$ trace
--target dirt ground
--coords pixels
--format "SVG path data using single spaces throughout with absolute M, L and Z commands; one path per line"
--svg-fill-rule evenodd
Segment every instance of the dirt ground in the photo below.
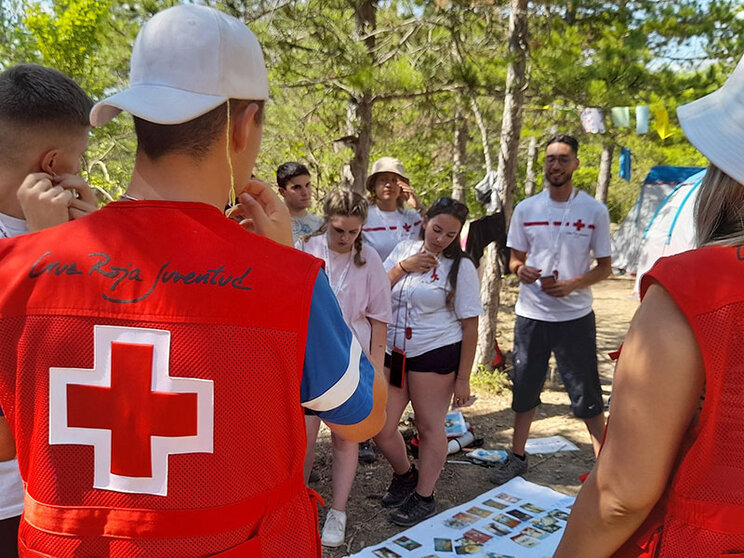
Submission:
M 524 478 L 566 494 L 575 495 L 580 487 L 578 476 L 589 471 L 594 463 L 589 436 L 582 422 L 572 417 L 569 408 L 569 400 L 558 381 L 549 380 L 541 397 L 543 404 L 538 410 L 529 437 L 562 435 L 580 448 L 580 452 L 565 452 L 544 456 L 530 456 L 530 468 Z M 387 519 L 387 510 L 381 507 L 380 500 L 390 480 L 391 469 L 380 453 L 374 464 L 360 464 L 347 508 L 348 519 L 345 545 L 337 549 L 324 549 L 324 558 L 339 558 L 380 542 L 405 529 L 393 525 Z M 619 347 L 638 304 L 632 296 L 633 280 L 627 277 L 612 277 L 594 286 L 594 309 L 596 316 L 599 365 L 605 400 L 610 393 L 613 365 L 607 353 Z M 467 421 L 471 423 L 477 438 L 484 438 L 486 448 L 508 449 L 511 437 L 510 393 L 492 394 L 474 389 L 479 398 L 473 406 L 463 410 Z M 437 510 L 441 511 L 468 501 L 494 487 L 488 480 L 490 470 L 473 464 L 454 463 L 450 461 L 464 461 L 462 453 L 450 456 L 438 482 L 436 493 Z M 512 348 L 514 309 L 516 298 L 516 284 L 510 281 L 503 285 L 499 315 L 498 338 L 499 345 L 506 354 Z M 321 478 L 310 485 L 331 505 L 331 464 L 329 431 L 323 427 L 318 440 L 315 467 Z M 320 512 L 321 527 L 327 509 Z

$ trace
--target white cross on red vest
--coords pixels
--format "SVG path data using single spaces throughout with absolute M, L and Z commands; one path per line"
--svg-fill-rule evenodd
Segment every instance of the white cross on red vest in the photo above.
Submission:
M 213 422 L 214 418 L 213 381 L 204 379 L 175 377 L 169 376 L 170 331 L 109 326 L 95 326 L 94 331 L 94 369 L 50 368 L 50 444 L 69 444 L 90 445 L 94 446 L 94 472 L 93 487 L 123 492 L 167 495 L 168 481 L 168 455 L 213 451 Z

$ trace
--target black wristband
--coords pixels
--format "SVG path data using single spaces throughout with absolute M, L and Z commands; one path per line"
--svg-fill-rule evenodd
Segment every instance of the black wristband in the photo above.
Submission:
M 410 273 L 410 272 L 403 267 L 402 262 L 399 262 L 398 264 L 403 272 L 407 274 Z

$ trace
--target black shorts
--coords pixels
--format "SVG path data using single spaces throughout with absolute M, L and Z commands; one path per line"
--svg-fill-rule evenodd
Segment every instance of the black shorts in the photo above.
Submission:
M 406 371 L 427 372 L 431 372 L 439 374 L 447 374 L 458 371 L 459 367 L 461 348 L 462 343 L 459 342 L 435 349 L 414 357 L 407 357 L 405 365 Z M 386 367 L 390 367 L 390 363 L 391 355 L 386 353 L 384 363 Z
M 575 416 L 581 418 L 591 418 L 603 412 L 602 392 L 597 367 L 595 315 L 591 312 L 584 317 L 564 322 L 546 322 L 517 316 L 514 333 L 514 379 L 512 409 L 516 412 L 527 412 L 541 404 L 540 395 L 546 378 L 549 358 L 552 351 L 555 355 L 561 377 L 571 401 L 571 409 Z
M 4 558 L 18 558 L 18 535 L 20 520 L 20 515 L 2 520 L 0 520 L 0 555 Z

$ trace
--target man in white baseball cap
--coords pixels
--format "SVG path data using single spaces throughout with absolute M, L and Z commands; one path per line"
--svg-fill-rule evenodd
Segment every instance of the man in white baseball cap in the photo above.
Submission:
M 238 194 L 241 213 L 255 231 L 280 242 L 292 243 L 287 210 L 266 184 L 250 179 L 261 140 L 263 106 L 269 92 L 261 48 L 250 30 L 238 20 L 206 6 L 180 5 L 158 13 L 141 29 L 131 57 L 131 87 L 94 105 L 90 122 L 100 126 L 124 110 L 134 115 L 138 145 L 134 171 L 125 198 L 81 219 L 39 233 L 4 240 L 0 247 L 0 326 L 4 340 L 0 353 L 0 402 L 15 438 L 26 495 L 19 535 L 21 555 L 46 556 L 316 557 L 320 555 L 316 503 L 303 482 L 305 431 L 301 405 L 316 412 L 337 434 L 357 442 L 374 436 L 385 422 L 385 379 L 374 370 L 350 332 L 317 259 L 246 230 L 221 212 L 232 190 Z

